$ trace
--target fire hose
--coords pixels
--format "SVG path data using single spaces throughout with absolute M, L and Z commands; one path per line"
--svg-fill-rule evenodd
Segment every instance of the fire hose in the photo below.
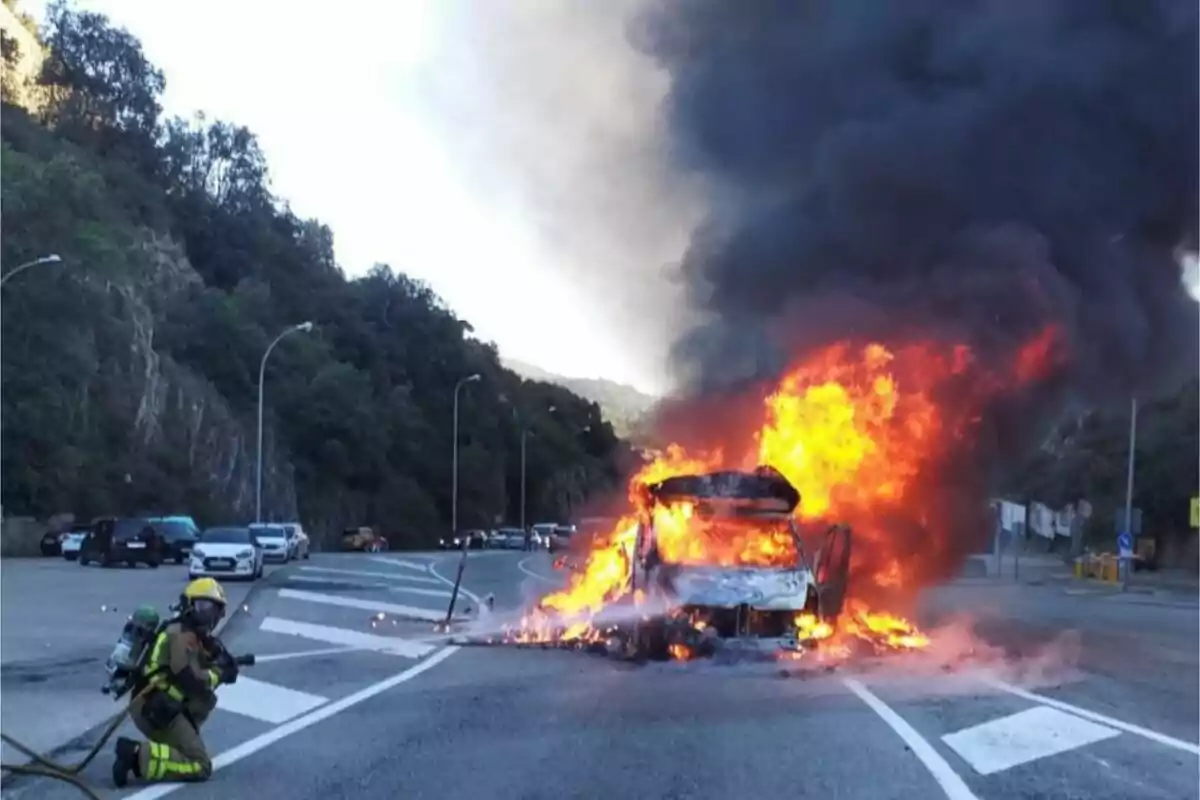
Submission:
M 91 763 L 128 715 L 129 711 L 128 705 L 107 722 L 101 735 L 82 760 L 73 765 L 62 764 L 53 760 L 47 755 L 42 755 L 6 734 L 0 732 L 0 740 L 9 745 L 31 759 L 31 763 L 23 764 L 0 763 L 0 771 L 16 775 L 25 775 L 51 778 L 69 783 L 77 788 L 92 800 L 103 800 L 79 775 Z M 228 656 L 239 666 L 253 666 L 256 660 L 254 654 L 238 656 Z M 150 690 L 148 686 L 142 693 Z

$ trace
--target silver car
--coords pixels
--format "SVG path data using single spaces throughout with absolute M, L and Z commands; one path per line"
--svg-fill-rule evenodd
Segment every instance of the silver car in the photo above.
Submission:
M 254 523 L 249 526 L 250 530 L 261 545 L 264 563 L 286 563 L 292 559 L 292 545 L 289 540 L 282 524 Z

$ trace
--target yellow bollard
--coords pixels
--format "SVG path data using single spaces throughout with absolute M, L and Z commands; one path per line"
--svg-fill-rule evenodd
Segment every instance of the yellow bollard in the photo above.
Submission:
M 1080 579 L 1084 577 L 1084 570 L 1083 557 L 1079 557 L 1074 560 L 1074 576 L 1076 579 Z

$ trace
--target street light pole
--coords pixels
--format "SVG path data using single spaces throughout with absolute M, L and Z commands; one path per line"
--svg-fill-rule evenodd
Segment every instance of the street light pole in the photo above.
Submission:
M 521 433 L 520 466 L 520 526 L 522 531 L 526 531 L 526 442 L 528 433 L 528 429 L 523 423 Z
M 16 275 L 32 267 L 43 264 L 54 263 L 58 263 L 62 261 L 60 256 L 56 254 L 51 254 L 20 265 L 14 268 L 2 277 L 0 277 L 0 286 Z
M 453 398 L 453 435 L 452 458 L 452 537 L 457 535 L 458 469 L 458 446 L 459 392 L 466 383 L 480 381 L 481 375 L 477 373 L 461 379 L 456 383 Z
M 263 430 L 265 369 L 269 356 L 277 344 L 289 334 L 297 332 L 308 332 L 312 330 L 314 324 L 310 321 L 289 327 L 282 332 L 270 343 L 261 360 L 258 388 L 258 399 L 256 481 L 256 522 L 262 523 L 262 516 Z
M 1128 455 L 1124 523 L 1124 532 L 1128 534 L 1132 543 L 1133 532 L 1132 517 L 1132 498 L 1134 483 L 1136 436 L 1137 418 L 1138 409 L 1136 397 L 1132 397 L 1131 402 L 1131 416 L 1129 434 L 1129 448 Z M 1123 567 L 1122 576 L 1122 590 L 1124 591 L 1127 587 L 1132 560 L 1120 558 L 1120 553 L 1118 552 L 1119 566 Z

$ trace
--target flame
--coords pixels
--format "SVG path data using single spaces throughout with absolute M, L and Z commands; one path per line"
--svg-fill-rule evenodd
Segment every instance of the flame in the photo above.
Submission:
M 1018 351 L 1004 381 L 981 367 L 971 349 L 919 343 L 891 349 L 880 344 L 839 343 L 814 352 L 788 370 L 762 400 L 762 422 L 755 433 L 710 452 L 691 452 L 674 443 L 648 461 L 629 483 L 629 501 L 633 509 L 607 534 L 596 538 L 582 568 L 571 576 L 567 589 L 547 595 L 523 621 L 517 637 L 555 637 L 574 641 L 597 636 L 589 621 L 596 613 L 628 592 L 629 565 L 636 545 L 639 513 L 652 515 L 660 555 L 665 562 L 685 565 L 774 566 L 797 563 L 796 543 L 786 523 L 752 523 L 702 517 L 691 503 L 647 504 L 644 488 L 673 476 L 770 465 L 801 492 L 796 522 L 847 522 L 854 532 L 851 592 L 836 625 L 806 613 L 795 617 L 797 638 L 842 647 L 854 640 L 865 640 L 879 648 L 900 650 L 925 647 L 929 640 L 904 618 L 872 609 L 864 595 L 877 591 L 914 591 L 929 570 L 885 533 L 881 520 L 899 517 L 934 526 L 921 497 L 926 471 L 979 423 L 981 401 L 1005 388 L 1005 381 L 1019 383 L 1047 376 L 1053 367 L 1059 338 L 1051 327 Z M 926 558 L 942 558 L 935 539 L 931 538 Z M 956 404 L 939 402 L 941 392 L 955 390 Z M 681 648 L 676 657 L 690 658 Z
M 652 511 L 659 553 L 665 562 L 682 565 L 749 566 L 785 566 L 797 564 L 798 555 L 795 542 L 789 528 L 780 521 L 739 520 L 726 518 L 703 519 L 696 516 L 692 503 L 655 506 Z

